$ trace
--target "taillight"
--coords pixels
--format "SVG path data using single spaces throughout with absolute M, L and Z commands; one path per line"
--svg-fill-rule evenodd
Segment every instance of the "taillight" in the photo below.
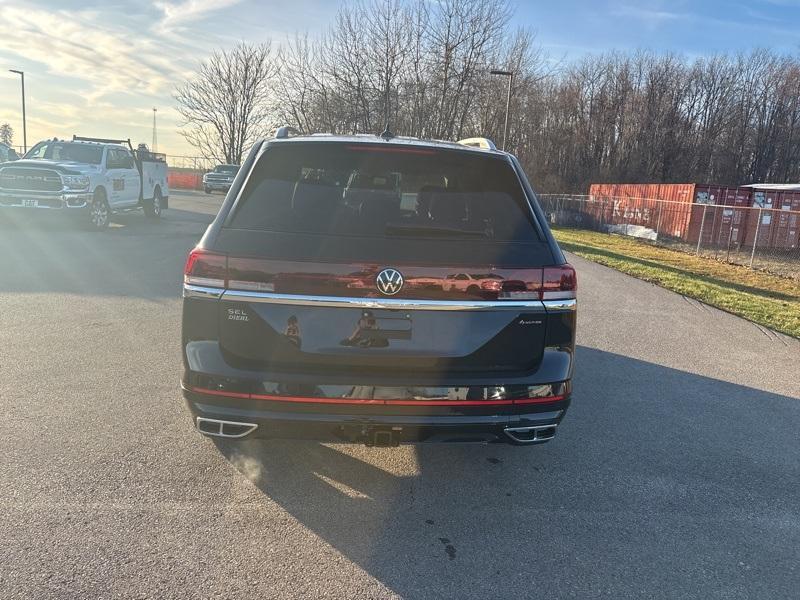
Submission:
M 187 259 L 184 272 L 184 282 L 188 284 L 209 287 L 216 287 L 234 290 L 263 291 L 274 291 L 274 285 L 271 274 L 266 273 L 259 259 L 232 257 L 207 251 L 196 247 L 190 253 Z
M 203 249 L 196 248 L 192 250 L 187 258 L 184 271 L 184 283 L 199 286 L 225 288 L 227 284 L 227 256 L 220 254 L 213 253 Z
M 568 264 L 555 267 L 547 267 L 543 269 L 537 269 L 536 278 L 527 279 L 528 283 L 520 281 L 503 281 L 502 291 L 498 295 L 500 299 L 513 300 L 551 300 L 572 299 L 576 298 L 577 284 L 576 273 L 573 267 Z
M 570 264 L 565 264 L 557 267 L 548 267 L 543 269 L 543 277 L 541 291 L 541 300 L 572 299 L 576 298 L 577 286 L 577 281 L 575 269 Z
M 265 266 L 264 261 L 255 258 L 237 257 L 229 257 L 227 265 L 227 288 L 234 290 L 242 290 L 264 292 L 270 292 L 274 291 L 274 276 Z

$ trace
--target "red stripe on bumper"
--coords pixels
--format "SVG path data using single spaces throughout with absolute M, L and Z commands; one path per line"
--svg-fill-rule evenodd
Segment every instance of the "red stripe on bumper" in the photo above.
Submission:
M 363 404 L 382 405 L 421 406 L 495 406 L 519 404 L 539 404 L 560 402 L 565 399 L 564 395 L 551 396 L 538 398 L 507 399 L 501 400 L 428 400 L 356 398 L 328 398 L 272 395 L 229 392 L 196 387 L 190 387 L 191 392 L 242 399 L 250 399 L 282 402 L 328 404 L 350 404 L 359 405 Z

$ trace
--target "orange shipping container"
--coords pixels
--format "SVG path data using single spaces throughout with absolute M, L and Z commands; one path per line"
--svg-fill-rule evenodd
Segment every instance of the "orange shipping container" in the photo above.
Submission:
M 776 226 L 774 232 L 772 243 L 772 247 L 783 249 L 794 249 L 800 247 L 800 191 L 796 192 L 785 191 L 780 194 L 776 208 L 780 210 L 776 214 Z
M 740 244 L 745 237 L 747 221 L 745 213 L 751 202 L 751 190 L 744 188 L 733 188 L 701 184 L 685 183 L 681 184 L 591 184 L 589 192 L 590 196 L 602 202 L 601 206 L 611 205 L 613 209 L 604 222 L 611 223 L 616 216 L 620 223 L 629 223 L 646 227 L 653 230 L 660 236 L 677 238 L 693 243 L 697 242 L 702 230 L 703 245 L 727 245 L 729 237 L 732 243 Z M 735 208 L 711 208 L 719 205 L 730 206 Z M 609 211 L 605 208 L 604 215 Z
M 755 238 L 755 234 L 758 230 L 758 239 L 756 243 L 757 247 L 771 247 L 783 249 L 791 249 L 800 247 L 800 192 L 755 189 L 753 193 L 753 206 L 765 209 L 761 211 L 753 210 L 750 216 L 747 234 L 747 245 L 753 245 Z

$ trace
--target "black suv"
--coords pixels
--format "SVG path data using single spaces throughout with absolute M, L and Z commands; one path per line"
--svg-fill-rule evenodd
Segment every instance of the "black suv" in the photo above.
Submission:
M 533 444 L 552 439 L 570 401 L 576 318 L 576 276 L 554 240 L 532 190 L 516 158 L 481 138 L 455 143 L 399 138 L 317 135 L 290 137 L 281 129 L 275 138 L 257 143 L 242 166 L 218 214 L 186 262 L 183 297 L 183 392 L 200 433 L 237 439 L 250 436 L 360 442 L 375 446 L 427 441 L 461 441 Z

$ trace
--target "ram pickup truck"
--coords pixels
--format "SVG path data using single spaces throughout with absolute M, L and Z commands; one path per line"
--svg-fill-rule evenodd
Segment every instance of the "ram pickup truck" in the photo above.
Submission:
M 230 189 L 237 173 L 238 173 L 240 166 L 232 164 L 222 164 L 216 166 L 213 170 L 203 175 L 203 185 L 205 193 L 209 194 L 214 190 L 226 192 Z
M 41 209 L 80 217 L 91 228 L 102 229 L 107 227 L 113 214 L 142 209 L 148 217 L 157 218 L 168 205 L 167 165 L 164 155 L 152 153 L 142 144 L 135 151 L 128 140 L 112 140 L 74 136 L 72 141 L 54 139 L 39 142 L 20 160 L 0 165 L 0 211 L 12 209 L 31 210 Z

